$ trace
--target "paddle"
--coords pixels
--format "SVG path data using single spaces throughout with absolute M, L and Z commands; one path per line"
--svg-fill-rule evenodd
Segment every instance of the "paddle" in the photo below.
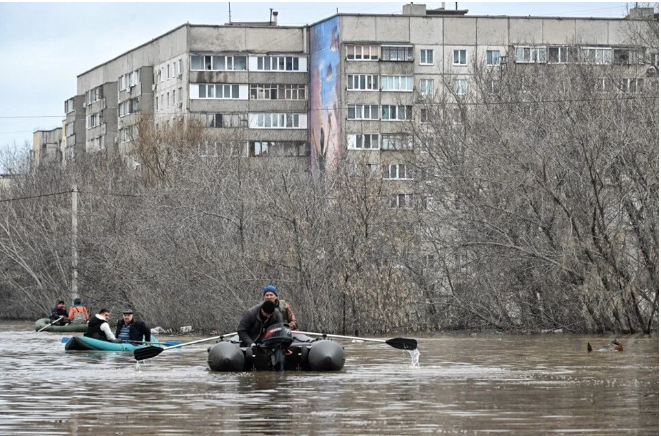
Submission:
M 223 335 L 194 341 L 177 345 L 172 346 L 162 347 L 148 346 L 144 348 L 137 349 L 134 351 L 134 355 L 135 359 L 139 361 L 155 357 L 164 351 L 174 348 L 178 348 L 199 343 L 206 342 L 236 335 L 236 332 Z
M 50 326 L 64 318 L 64 316 L 60 316 L 60 317 L 53 321 L 47 325 L 38 330 L 37 332 L 40 332 L 44 330 Z
M 163 343 L 157 342 L 137 341 L 123 340 L 122 343 L 142 344 L 149 345 L 151 344 L 169 346 L 173 346 L 181 344 L 181 342 L 177 341 L 168 341 Z M 60 343 L 64 343 L 68 342 L 71 338 L 72 337 L 66 337 L 66 336 L 61 338 Z
M 384 343 L 398 349 L 405 350 L 415 350 L 417 347 L 417 342 L 415 339 L 401 338 L 394 338 L 386 340 L 378 339 L 367 338 L 347 336 L 336 335 L 323 333 L 319 333 L 298 331 L 294 331 L 291 333 L 298 333 L 306 335 L 329 337 L 344 339 L 350 339 Z

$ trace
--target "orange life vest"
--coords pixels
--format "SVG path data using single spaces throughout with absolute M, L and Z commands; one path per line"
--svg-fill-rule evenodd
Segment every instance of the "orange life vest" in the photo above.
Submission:
M 70 308 L 68 318 L 73 322 L 80 323 L 84 323 L 89 319 L 89 315 L 87 309 L 83 306 L 74 306 Z

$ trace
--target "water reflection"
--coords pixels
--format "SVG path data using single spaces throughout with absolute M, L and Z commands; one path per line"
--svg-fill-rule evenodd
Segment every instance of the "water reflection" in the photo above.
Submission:
M 183 434 L 248 433 L 273 434 L 413 434 L 427 433 L 468 434 L 501 432 L 521 434 L 573 433 L 612 434 L 658 434 L 658 337 L 623 337 L 624 353 L 586 353 L 587 339 L 595 343 L 609 342 L 609 338 L 561 335 L 535 336 L 441 336 L 419 339 L 420 363 L 413 367 L 414 355 L 379 344 L 346 344 L 346 367 L 340 372 L 213 373 L 206 366 L 206 346 L 170 350 L 137 365 L 130 354 L 93 352 L 65 353 L 57 335 L 31 332 L 31 324 L 4 324 L 0 325 L 0 434 Z

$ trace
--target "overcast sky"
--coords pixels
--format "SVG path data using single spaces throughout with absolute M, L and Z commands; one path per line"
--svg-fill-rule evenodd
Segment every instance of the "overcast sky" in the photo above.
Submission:
M 0 88 L 0 150 L 32 142 L 32 131 L 59 127 L 64 116 L 63 102 L 76 94 L 76 76 L 152 39 L 184 23 L 220 25 L 228 22 L 228 2 L 220 3 L 0 3 L 0 76 L 3 82 Z M 403 2 L 389 3 L 313 3 L 309 2 L 289 3 L 263 3 L 231 2 L 232 21 L 269 21 L 269 8 L 279 11 L 278 22 L 283 25 L 302 25 L 312 23 L 334 14 L 338 8 L 340 13 L 400 13 Z M 627 3 L 495 3 L 458 2 L 459 9 L 469 9 L 469 15 L 503 15 L 624 17 Z M 441 8 L 441 2 L 427 2 L 427 8 Z M 446 8 L 453 9 L 455 2 L 446 2 Z

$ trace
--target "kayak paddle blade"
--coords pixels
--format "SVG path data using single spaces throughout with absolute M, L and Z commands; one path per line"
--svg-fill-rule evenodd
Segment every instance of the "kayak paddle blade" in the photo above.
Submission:
M 164 348 L 152 346 L 148 346 L 143 348 L 139 348 L 134 351 L 134 358 L 138 361 L 147 359 L 152 358 L 157 356 L 164 351 Z
M 407 350 L 413 350 L 417 349 L 417 342 L 415 339 L 401 338 L 395 338 L 386 340 L 386 344 L 398 349 Z

